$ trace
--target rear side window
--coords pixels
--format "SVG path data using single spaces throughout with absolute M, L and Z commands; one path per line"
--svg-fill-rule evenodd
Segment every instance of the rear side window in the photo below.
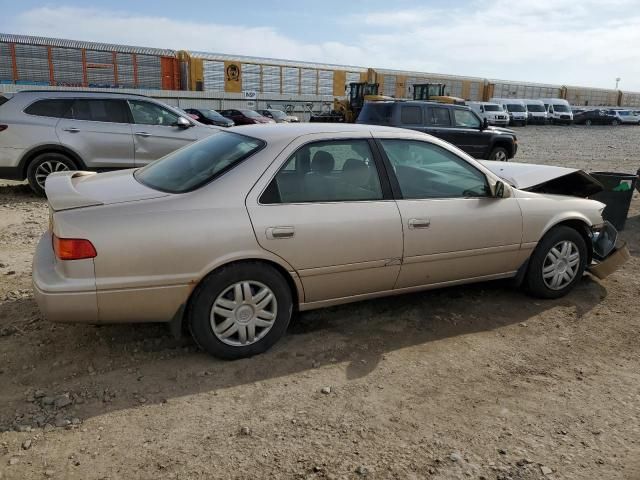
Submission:
M 125 101 L 121 100 L 97 99 L 77 99 L 72 106 L 72 118 L 78 120 L 118 123 L 129 123 L 128 110 Z
M 0 106 L 7 102 L 9 99 L 6 97 L 2 95 L 0 95 Z
M 142 184 L 154 189 L 171 193 L 183 193 L 196 189 L 218 177 L 258 151 L 265 145 L 263 141 L 235 133 L 227 132 L 218 132 L 185 148 L 176 151 L 136 171 L 134 176 Z
M 383 103 L 367 102 L 358 117 L 357 122 L 362 124 L 381 125 L 392 125 L 393 108 L 394 104 L 388 103 Z
M 401 106 L 401 122 L 404 124 L 422 124 L 422 108 L 418 106 Z
M 65 117 L 73 102 L 73 99 L 43 99 L 35 102 L 28 106 L 24 111 L 26 114 L 40 116 L 58 118 Z
M 449 113 L 449 109 L 445 107 L 430 107 L 429 106 L 427 116 L 428 114 L 429 122 L 432 126 L 450 126 L 451 122 Z

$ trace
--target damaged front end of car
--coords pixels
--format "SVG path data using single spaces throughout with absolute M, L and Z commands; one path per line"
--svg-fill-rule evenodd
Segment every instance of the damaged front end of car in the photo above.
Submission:
M 619 268 L 630 259 L 630 254 L 626 243 L 618 240 L 618 233 L 614 226 L 609 222 L 606 221 L 599 225 L 594 225 L 591 229 L 591 235 L 593 258 L 591 265 L 588 266 L 588 271 L 599 279 L 604 279 Z

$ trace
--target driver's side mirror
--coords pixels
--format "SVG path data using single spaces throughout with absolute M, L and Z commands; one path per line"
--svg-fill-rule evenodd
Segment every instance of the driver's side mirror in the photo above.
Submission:
M 504 198 L 505 194 L 505 186 L 503 182 L 498 180 L 495 184 L 494 189 L 494 198 Z
M 185 129 L 190 127 L 193 125 L 190 121 L 183 117 L 179 117 L 177 120 L 175 125 L 180 128 L 181 128 Z
M 489 126 L 488 119 L 483 117 L 481 125 L 481 130 L 487 129 Z

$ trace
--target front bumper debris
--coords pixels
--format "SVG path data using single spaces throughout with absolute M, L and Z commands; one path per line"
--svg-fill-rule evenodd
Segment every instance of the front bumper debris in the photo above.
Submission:
M 625 263 L 629 260 L 631 256 L 626 243 L 617 239 L 618 233 L 614 226 L 607 221 L 603 225 L 596 227 L 592 230 L 593 262 L 588 268 L 588 271 L 599 279 L 603 279 L 617 270 Z

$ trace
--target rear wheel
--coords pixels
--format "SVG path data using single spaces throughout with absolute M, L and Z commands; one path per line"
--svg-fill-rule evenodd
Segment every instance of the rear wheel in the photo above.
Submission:
M 30 186 L 35 193 L 42 196 L 45 196 L 45 182 L 47 177 L 52 173 L 77 169 L 76 165 L 70 158 L 63 154 L 52 152 L 40 154 L 31 161 L 27 169 L 27 178 Z
M 503 147 L 495 147 L 491 152 L 489 156 L 489 160 L 502 161 L 507 161 L 508 159 L 508 151 Z
M 582 278 L 587 263 L 587 248 L 584 238 L 574 229 L 563 225 L 552 228 L 542 239 L 531 256 L 525 282 L 528 292 L 537 297 L 544 298 L 559 298 L 569 293 Z
M 614 119 L 613 121 L 612 119 L 611 125 L 616 126 L 617 126 L 621 123 L 616 119 Z
M 284 335 L 292 315 L 292 294 L 285 278 L 274 268 L 266 264 L 250 262 L 232 265 L 224 267 L 207 277 L 198 288 L 193 298 L 188 320 L 191 333 L 198 345 L 212 355 L 224 359 L 235 359 L 249 357 L 266 351 Z
M 585 125 L 587 126 L 591 126 L 592 124 L 592 120 L 588 119 L 585 121 Z

